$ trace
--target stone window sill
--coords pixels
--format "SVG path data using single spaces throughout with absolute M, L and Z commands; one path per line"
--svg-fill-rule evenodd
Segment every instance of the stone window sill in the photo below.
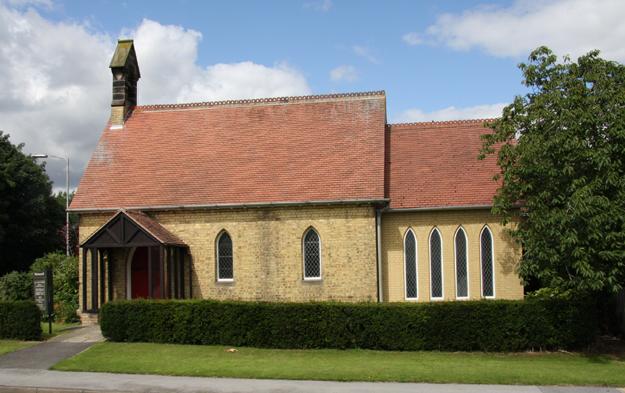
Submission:
M 215 286 L 220 287 L 234 287 L 236 286 L 236 282 L 234 281 L 215 281 Z
M 306 280 L 301 280 L 300 284 L 304 286 L 324 286 L 324 282 L 323 279 L 308 279 Z

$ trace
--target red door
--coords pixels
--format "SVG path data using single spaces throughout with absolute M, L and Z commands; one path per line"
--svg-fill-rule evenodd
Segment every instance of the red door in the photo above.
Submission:
M 140 298 L 149 298 L 148 265 L 148 247 L 138 247 L 135 251 L 132 259 L 131 268 L 131 299 Z
M 149 298 L 148 260 L 148 247 L 136 247 L 131 264 L 131 298 Z M 152 273 L 153 295 L 154 299 L 161 299 L 160 276 L 160 269 L 158 248 L 153 248 L 152 253 Z

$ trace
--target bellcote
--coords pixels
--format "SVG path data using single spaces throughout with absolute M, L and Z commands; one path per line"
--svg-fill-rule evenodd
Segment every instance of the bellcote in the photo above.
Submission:
M 112 126 L 122 126 L 129 115 L 137 104 L 137 82 L 140 77 L 140 73 L 134 46 L 132 39 L 119 39 L 110 66 L 113 76 L 113 89 L 111 117 L 111 122 Z

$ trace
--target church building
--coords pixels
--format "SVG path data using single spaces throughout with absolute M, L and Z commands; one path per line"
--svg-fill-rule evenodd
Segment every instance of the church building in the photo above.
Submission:
M 141 75 L 132 40 L 120 40 L 110 65 L 113 75 L 113 97 L 110 117 L 69 209 L 80 216 L 80 310 L 83 323 L 96 322 L 100 305 L 109 300 L 141 298 L 172 299 L 227 299 L 249 301 L 429 302 L 469 299 L 521 299 L 524 291 L 514 270 L 522 251 L 490 211 L 498 184 L 491 179 L 500 171 L 492 155 L 479 162 L 480 135 L 488 132 L 483 120 L 397 124 L 387 124 L 385 91 L 164 105 L 137 106 L 137 84 Z

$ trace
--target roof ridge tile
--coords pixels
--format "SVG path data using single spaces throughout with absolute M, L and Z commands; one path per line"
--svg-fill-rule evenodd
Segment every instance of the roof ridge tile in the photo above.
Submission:
M 470 124 L 477 124 L 486 122 L 491 123 L 495 121 L 495 118 L 484 118 L 482 119 L 473 119 L 457 120 L 439 121 L 423 122 L 401 123 L 388 124 L 388 126 L 396 128 L 401 127 L 407 127 L 420 126 L 422 127 L 436 125 L 447 125 Z
M 357 97 L 363 97 L 385 95 L 385 90 L 376 91 L 347 93 L 318 95 L 292 96 L 265 98 L 233 100 L 213 101 L 189 103 L 171 104 L 160 104 L 136 106 L 134 111 L 147 111 L 169 109 L 191 109 L 203 107 L 211 107 L 231 105 L 259 104 L 274 103 L 288 103 L 291 101 L 302 102 L 316 100 L 339 99 Z

